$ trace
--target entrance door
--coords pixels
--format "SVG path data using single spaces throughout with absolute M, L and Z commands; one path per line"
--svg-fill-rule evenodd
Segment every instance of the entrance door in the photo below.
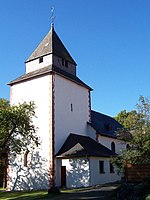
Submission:
M 61 166 L 61 187 L 66 187 L 66 166 Z

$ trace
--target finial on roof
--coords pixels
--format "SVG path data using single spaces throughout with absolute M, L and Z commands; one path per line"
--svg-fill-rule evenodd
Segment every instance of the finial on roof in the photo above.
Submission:
M 51 28 L 55 27 L 54 26 L 54 21 L 56 16 L 54 16 L 54 7 L 51 7 Z

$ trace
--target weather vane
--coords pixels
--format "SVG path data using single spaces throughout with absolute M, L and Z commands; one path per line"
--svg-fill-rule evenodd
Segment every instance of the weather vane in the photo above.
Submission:
M 51 27 L 54 27 L 54 21 L 56 17 L 55 15 L 54 17 L 54 7 L 51 7 Z

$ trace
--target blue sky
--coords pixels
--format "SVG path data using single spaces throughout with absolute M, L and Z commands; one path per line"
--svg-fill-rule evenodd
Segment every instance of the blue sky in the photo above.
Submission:
M 134 109 L 140 95 L 150 96 L 150 0 L 59 0 L 0 0 L 0 64 L 0 98 L 5 98 L 9 99 L 9 87 L 6 83 L 25 73 L 25 61 L 50 29 L 51 6 L 55 6 L 55 30 L 74 59 L 77 64 L 77 74 L 81 79 L 94 89 L 92 93 L 92 109 L 93 109 L 113 117 L 123 109 L 130 110 Z

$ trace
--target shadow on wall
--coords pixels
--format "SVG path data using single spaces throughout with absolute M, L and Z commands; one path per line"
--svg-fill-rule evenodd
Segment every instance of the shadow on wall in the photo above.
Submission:
M 45 159 L 40 156 L 38 152 L 35 153 L 31 155 L 31 160 L 30 164 L 26 167 L 23 166 L 23 162 L 19 162 L 18 159 L 14 158 L 11 158 L 10 162 L 11 164 L 11 171 L 9 179 L 10 183 L 10 190 L 35 190 L 48 189 L 49 183 L 49 173 L 48 168 L 46 164 L 48 164 L 48 160 Z
M 90 178 L 89 163 L 88 159 L 69 159 L 69 166 L 67 170 L 67 187 L 88 187 L 90 183 L 89 184 Z

